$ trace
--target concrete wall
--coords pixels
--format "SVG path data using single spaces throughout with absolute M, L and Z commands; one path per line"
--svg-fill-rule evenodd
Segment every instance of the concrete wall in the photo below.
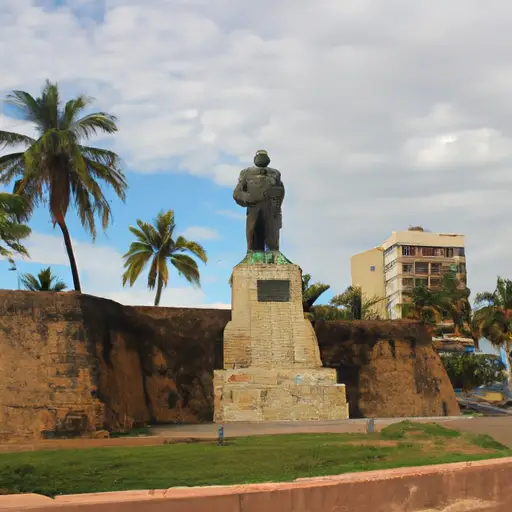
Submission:
M 43 432 L 60 434 L 74 428 L 89 429 L 103 421 L 105 428 L 116 430 L 148 423 L 188 423 L 207 422 L 213 420 L 213 370 L 223 368 L 223 330 L 231 315 L 231 311 L 182 308 L 125 307 L 112 301 L 73 293 L 49 293 L 0 290 L 0 438 L 41 436 Z M 315 325 L 324 366 L 338 369 L 338 382 L 346 384 L 351 417 L 432 416 L 459 414 L 457 402 L 445 371 L 431 346 L 431 339 L 423 328 L 414 322 L 328 322 Z
M 510 482 L 512 471 L 512 458 L 496 460 L 348 474 L 321 478 L 301 479 L 291 483 L 246 485 L 219 487 L 185 488 L 69 496 L 58 496 L 55 500 L 37 495 L 0 496 L 0 510 L 26 511 L 93 512 L 205 512 L 405 512 L 509 512 L 512 508 L 512 489 Z
M 352 286 L 361 287 L 362 294 L 367 299 L 386 296 L 384 273 L 384 260 L 383 249 L 379 247 L 371 249 L 362 253 L 352 256 L 351 261 L 351 280 Z M 374 306 L 374 310 L 382 319 L 387 318 L 386 301 L 384 300 Z

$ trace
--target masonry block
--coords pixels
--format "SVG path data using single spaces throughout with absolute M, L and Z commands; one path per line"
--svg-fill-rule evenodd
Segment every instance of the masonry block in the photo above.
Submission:
M 343 419 L 349 417 L 345 386 L 337 384 L 336 370 L 322 367 L 317 339 L 311 323 L 304 316 L 302 302 L 302 281 L 301 270 L 297 265 L 255 264 L 241 264 L 235 267 L 232 277 L 232 319 L 224 329 L 224 369 L 214 371 L 214 420 L 218 422 L 248 421 L 316 420 Z

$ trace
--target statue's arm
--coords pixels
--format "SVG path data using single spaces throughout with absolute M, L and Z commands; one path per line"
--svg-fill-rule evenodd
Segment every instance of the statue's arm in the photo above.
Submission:
M 245 173 L 246 172 L 242 171 L 239 177 L 239 179 L 233 193 L 233 197 L 236 203 L 241 206 L 245 207 L 249 206 L 249 202 L 250 198 L 249 194 L 247 192 L 247 185 Z

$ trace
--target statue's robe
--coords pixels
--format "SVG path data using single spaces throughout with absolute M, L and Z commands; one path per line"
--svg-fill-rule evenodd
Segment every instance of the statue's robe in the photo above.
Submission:
M 247 208 L 247 221 L 246 225 L 247 251 L 279 251 L 279 232 L 282 226 L 282 216 L 281 207 L 285 192 L 279 171 L 268 167 L 249 167 L 241 172 L 238 183 L 233 194 L 234 199 L 239 205 Z

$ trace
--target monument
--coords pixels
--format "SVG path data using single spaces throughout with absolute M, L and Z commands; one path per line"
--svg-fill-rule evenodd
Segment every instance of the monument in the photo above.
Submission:
M 232 318 L 224 330 L 224 369 L 214 371 L 214 420 L 218 422 L 346 419 L 348 415 L 345 386 L 337 383 L 336 369 L 323 368 L 315 332 L 309 320 L 305 319 L 302 304 L 302 271 L 279 251 L 279 234 L 282 224 L 281 208 L 285 193 L 280 172 L 269 167 L 270 159 L 266 151 L 259 150 L 254 159 L 255 166 L 243 170 L 233 194 L 234 200 L 241 206 L 247 208 L 247 255 L 234 269 L 231 280 L 232 294 Z

